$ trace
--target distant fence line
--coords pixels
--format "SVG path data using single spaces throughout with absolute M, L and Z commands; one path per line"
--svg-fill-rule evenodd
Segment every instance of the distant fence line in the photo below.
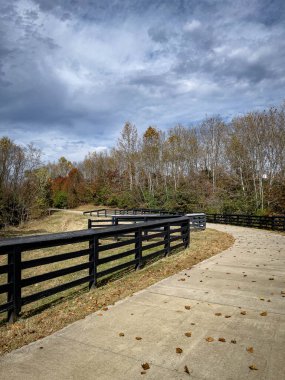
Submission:
M 83 214 L 88 214 L 91 216 L 104 216 L 106 217 L 112 215 L 141 215 L 150 214 L 169 215 L 184 215 L 184 213 L 180 211 L 174 211 L 176 212 L 159 209 L 150 209 L 144 208 L 122 209 L 108 209 L 104 208 L 106 209 L 99 209 L 84 211 Z
M 115 226 L 116 225 L 127 223 L 131 223 L 146 222 L 153 220 L 162 220 L 168 218 L 177 218 L 177 215 L 153 214 L 120 214 L 112 214 L 110 219 L 88 219 L 88 228 L 103 228 L 108 227 L 111 225 Z M 189 219 L 190 224 L 190 228 L 194 230 L 204 230 L 206 227 L 206 215 L 201 213 L 197 214 L 185 214 Z
M 104 209 L 85 211 L 84 214 L 88 214 L 91 216 L 106 216 L 104 217 L 115 215 L 146 215 L 150 214 L 167 215 L 187 215 L 190 219 L 190 224 L 193 228 L 200 229 L 204 229 L 206 225 L 206 221 L 210 223 L 229 224 L 248 227 L 274 230 L 285 231 L 285 216 L 259 216 L 255 215 L 233 214 L 212 214 L 194 213 L 188 214 L 181 211 L 169 211 L 162 209 L 157 209 L 138 208 L 134 209 Z M 107 221 L 111 223 L 112 219 Z
M 147 261 L 159 256 L 167 256 L 174 250 L 188 247 L 190 242 L 189 217 L 177 217 L 130 225 L 119 225 L 97 230 L 90 229 L 78 231 L 0 240 L 0 272 L 2 279 L 0 283 L 0 312 L 8 312 L 8 319 L 12 322 L 19 316 L 22 306 L 58 293 L 85 283 L 89 284 L 89 288 L 95 287 L 98 279 L 106 278 L 113 273 L 118 273 L 124 269 L 134 267 L 139 270 Z M 43 274 L 41 269 L 37 275 L 26 273 L 25 270 L 42 268 L 51 264 L 62 262 L 69 266 L 54 270 L 47 269 Z M 29 253 L 35 250 L 44 248 L 54 248 L 56 252 L 48 253 L 42 257 L 29 258 Z M 50 286 L 50 281 L 59 277 L 76 273 L 82 276 L 67 282 L 64 278 L 62 283 Z M 77 243 L 87 243 L 86 247 L 71 251 L 60 252 L 61 248 Z M 39 283 L 46 282 L 47 286 L 43 291 L 35 288 Z M 75 265 L 73 259 L 83 258 L 85 260 Z M 123 251 L 113 252 L 118 248 L 123 247 Z M 107 241 L 116 238 L 114 242 Z M 3 257 L 7 258 L 4 264 Z
M 281 231 L 285 231 L 285 216 L 259 216 L 253 215 L 231 214 L 207 214 L 206 216 L 209 223 L 227 224 L 240 226 L 256 228 L 267 229 Z

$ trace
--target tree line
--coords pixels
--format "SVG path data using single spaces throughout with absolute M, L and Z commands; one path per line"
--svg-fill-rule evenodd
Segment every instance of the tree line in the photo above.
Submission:
M 23 148 L 4 136 L 0 141 L 0 223 L 5 224 L 16 224 L 28 219 L 37 217 L 45 213 L 48 207 L 75 207 L 84 203 L 124 208 L 141 207 L 162 208 L 172 210 L 176 209 L 190 212 L 201 211 L 212 213 L 237 213 L 265 215 L 272 214 L 284 214 L 285 210 L 285 103 L 280 106 L 235 117 L 227 123 L 219 116 L 206 117 L 200 124 L 192 128 L 178 125 L 164 132 L 151 125 L 140 136 L 135 125 L 130 122 L 126 122 L 114 147 L 106 152 L 90 152 L 82 162 L 71 162 L 63 156 L 56 162 L 43 165 L 40 158 L 40 151 L 32 145 Z

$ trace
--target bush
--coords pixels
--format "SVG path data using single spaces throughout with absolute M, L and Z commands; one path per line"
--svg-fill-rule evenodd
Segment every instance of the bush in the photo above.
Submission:
M 68 204 L 68 197 L 66 192 L 62 191 L 57 191 L 59 192 L 56 192 L 53 198 L 53 206 L 59 208 L 66 208 Z

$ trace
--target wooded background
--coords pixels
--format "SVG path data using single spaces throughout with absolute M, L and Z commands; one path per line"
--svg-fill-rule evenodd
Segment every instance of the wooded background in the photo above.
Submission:
M 41 163 L 41 152 L 32 145 L 24 147 L 16 144 L 7 137 L 2 137 L 0 141 L 0 224 L 17 224 L 31 218 L 40 217 L 51 206 L 63 208 L 76 206 L 86 203 L 124 208 L 141 207 L 161 208 L 191 212 L 228 213 L 239 213 L 263 215 L 285 214 L 285 103 L 280 105 L 261 112 L 251 112 L 226 122 L 219 116 L 206 117 L 200 124 L 194 127 L 186 127 L 180 124 L 164 133 L 154 126 L 149 126 L 142 135 L 138 134 L 137 128 L 130 121 L 125 124 L 118 140 L 110 151 L 101 153 L 93 152 L 89 153 L 82 162 L 71 162 L 64 157 L 59 158 L 58 162 L 45 164 Z

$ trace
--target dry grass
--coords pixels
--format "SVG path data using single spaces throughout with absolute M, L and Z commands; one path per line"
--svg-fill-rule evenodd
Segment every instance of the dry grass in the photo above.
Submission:
M 29 308 L 25 309 L 20 320 L 11 325 L 5 323 L 0 326 L 0 338 L 1 344 L 0 355 L 48 335 L 75 321 L 83 318 L 89 314 L 107 305 L 112 304 L 160 280 L 176 273 L 218 253 L 232 245 L 234 241 L 232 235 L 208 229 L 202 232 L 192 233 L 190 248 L 155 262 L 139 271 L 128 273 L 124 276 L 109 282 L 105 285 L 88 292 L 86 288 L 75 289 L 66 294 L 62 293 L 62 297 L 56 299 L 46 305 L 42 304 L 39 308 L 33 311 Z M 86 217 L 79 215 L 63 213 L 56 213 L 44 219 L 12 231 L 5 231 L 12 236 L 34 233 L 43 233 L 65 231 L 86 228 Z
M 69 213 L 62 211 L 54 212 L 50 215 L 37 220 L 30 221 L 18 227 L 11 227 L 4 229 L 0 230 L 0 238 L 4 238 L 20 236 L 29 235 L 51 233 L 70 231 L 86 229 L 87 225 L 88 216 L 78 213 Z

